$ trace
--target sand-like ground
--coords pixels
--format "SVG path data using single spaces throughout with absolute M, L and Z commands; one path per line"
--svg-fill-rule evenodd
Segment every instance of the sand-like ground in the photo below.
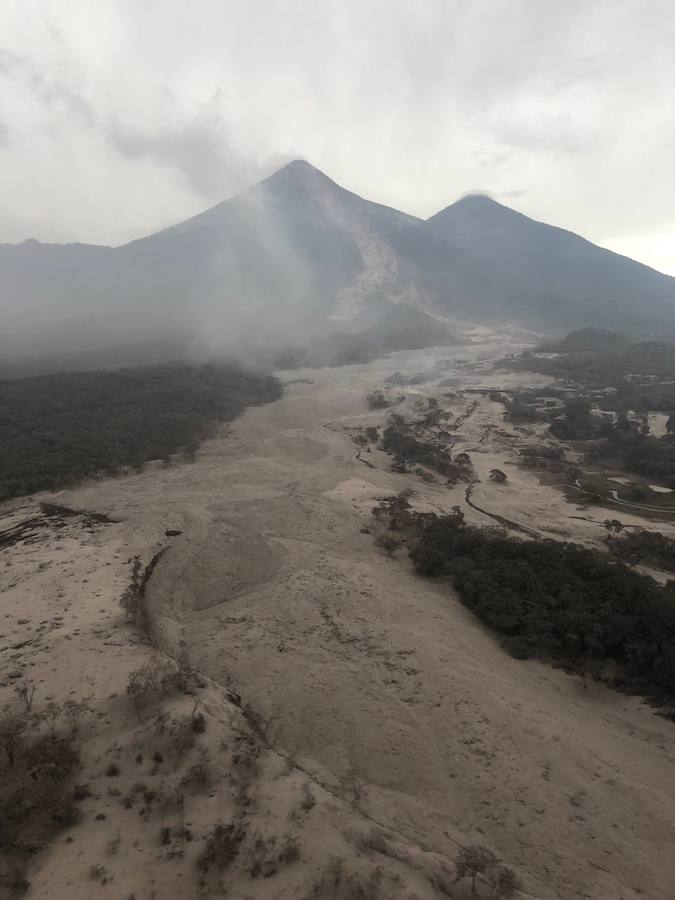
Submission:
M 343 854 L 347 829 L 376 823 L 418 859 L 454 859 L 458 844 L 485 843 L 522 875 L 526 894 L 539 898 L 672 899 L 675 889 L 675 727 L 642 703 L 532 661 L 514 661 L 461 605 L 447 584 L 417 578 L 401 551 L 390 560 L 363 530 L 378 498 L 411 486 L 418 507 L 443 510 L 459 503 L 472 524 L 494 524 L 488 516 L 466 506 L 463 491 L 389 472 L 389 458 L 379 450 L 357 459 L 354 429 L 384 422 L 385 413 L 367 411 L 364 395 L 395 370 L 415 371 L 437 358 L 490 359 L 516 349 L 505 341 L 477 334 L 473 346 L 397 355 L 363 366 L 282 374 L 292 380 L 281 401 L 249 411 L 200 451 L 196 462 L 90 483 L 55 495 L 65 506 L 106 512 L 121 523 L 86 530 L 76 519 L 61 529 L 46 530 L 39 542 L 15 546 L 0 556 L 5 621 L 4 690 L 9 696 L 14 677 L 30 677 L 45 697 L 89 696 L 102 712 L 92 735 L 99 761 L 134 726 L 123 697 L 127 674 L 150 651 L 126 633 L 115 601 L 128 578 L 128 559 L 137 552 L 147 561 L 158 548 L 168 546 L 150 581 L 149 600 L 157 645 L 174 656 L 182 645 L 215 690 L 228 685 L 262 714 L 270 745 L 290 760 L 287 766 L 325 795 L 333 813 L 298 831 L 304 849 L 283 892 L 266 881 L 231 882 L 229 897 L 343 896 L 309 889 L 329 861 Z M 555 485 L 542 485 L 534 472 L 515 466 L 514 431 L 502 422 L 503 407 L 483 396 L 455 439 L 470 455 L 481 481 L 473 491 L 473 502 L 542 534 L 598 546 L 609 510 L 576 508 Z M 109 886 L 93 888 L 85 872 L 115 828 L 130 828 L 115 804 L 106 800 L 107 825 L 97 821 L 67 846 L 62 839 L 37 861 L 31 880 L 35 897 L 146 896 L 198 897 L 174 868 L 167 886 L 159 854 L 141 843 L 126 851 L 125 870 Z M 277 815 L 279 774 L 268 760 L 259 773 L 256 827 L 263 830 Z M 412 877 L 366 896 L 419 898 L 451 895 L 431 878 L 419 884 Z M 506 387 L 515 377 L 476 371 L 461 375 L 464 384 Z M 0 529 L 26 517 L 36 508 L 33 499 L 8 507 Z M 509 474 L 506 485 L 495 485 L 486 475 L 496 465 Z M 541 377 L 518 375 L 521 384 L 547 384 Z M 416 386 L 421 395 L 438 390 L 433 384 Z M 622 514 L 625 523 L 641 524 L 640 518 Z M 466 395 L 456 402 L 456 412 L 469 404 Z M 383 855 L 384 872 L 395 865 Z M 183 532 L 166 538 L 166 528 Z

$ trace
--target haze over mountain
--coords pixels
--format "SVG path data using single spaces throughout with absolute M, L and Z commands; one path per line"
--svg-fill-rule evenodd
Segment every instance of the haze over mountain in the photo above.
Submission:
M 636 328 L 653 326 L 655 320 L 672 321 L 675 314 L 675 279 L 628 258 L 599 247 L 572 232 L 533 220 L 483 195 L 469 195 L 431 217 L 427 225 L 455 247 L 465 252 L 501 295 L 505 312 L 518 319 L 534 316 L 541 322 L 551 324 L 621 324 Z
M 513 320 L 538 327 L 593 324 L 645 328 L 675 324 L 675 279 L 595 246 L 576 235 L 534 221 L 483 196 L 466 197 L 425 221 L 367 200 L 344 189 L 306 162 L 296 160 L 253 188 L 186 221 L 117 248 L 83 245 L 46 245 L 31 240 L 19 245 L 0 245 L 0 278 L 3 312 L 0 358 L 6 363 L 22 358 L 94 351 L 97 357 L 126 346 L 118 362 L 170 358 L 178 354 L 214 355 L 301 344 L 328 332 L 377 332 L 378 317 L 386 317 L 386 328 L 395 330 L 399 313 L 404 330 L 410 332 L 411 309 L 421 316 L 428 343 L 431 316 L 439 320 L 439 341 L 443 342 L 447 318 Z

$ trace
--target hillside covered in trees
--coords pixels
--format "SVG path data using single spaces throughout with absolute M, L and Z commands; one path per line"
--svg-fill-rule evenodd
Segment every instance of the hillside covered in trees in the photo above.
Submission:
M 516 540 L 495 529 L 482 529 L 466 525 L 459 508 L 451 516 L 414 512 L 403 494 L 383 500 L 373 512 L 379 523 L 398 536 L 407 547 L 417 573 L 427 576 L 444 576 L 450 579 L 465 606 L 502 637 L 503 643 L 512 654 L 521 658 L 533 656 L 583 671 L 601 673 L 611 666 L 611 682 L 617 687 L 665 697 L 667 706 L 675 696 L 675 614 L 671 586 L 661 587 L 654 580 L 589 549 L 574 544 L 551 541 Z
M 587 386 L 603 387 L 612 386 L 623 390 L 643 387 L 658 388 L 660 379 L 672 379 L 675 368 L 675 344 L 669 341 L 635 341 L 625 335 L 593 328 L 572 332 L 559 341 L 546 343 L 524 352 L 520 357 L 502 363 L 507 369 L 519 371 L 531 371 L 581 383 Z M 672 396 L 672 383 L 669 390 Z
M 175 451 L 193 452 L 202 440 L 211 435 L 218 423 L 232 420 L 247 407 L 277 399 L 281 394 L 281 383 L 273 376 L 250 373 L 232 366 L 167 365 L 120 370 L 70 373 L 0 381 L 0 421 L 3 425 L 0 446 L 0 499 L 70 484 L 102 470 L 111 473 L 123 467 L 140 467 L 149 459 L 168 459 Z

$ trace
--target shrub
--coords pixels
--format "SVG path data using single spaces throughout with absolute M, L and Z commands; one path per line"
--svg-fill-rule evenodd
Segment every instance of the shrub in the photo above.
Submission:
M 0 746 L 4 750 L 9 766 L 13 767 L 15 763 L 16 757 L 23 744 L 27 725 L 25 717 L 19 714 L 10 707 L 5 707 L 0 716 Z
M 191 788 L 197 790 L 204 790 L 208 785 L 212 778 L 212 773 L 207 754 L 204 754 L 200 760 L 189 768 L 187 772 L 181 780 L 180 787 Z
M 108 855 L 116 855 L 119 851 L 121 843 L 121 836 L 118 830 L 114 837 L 110 840 L 106 846 L 106 851 Z
M 15 687 L 15 692 L 19 698 L 23 701 L 26 712 L 31 712 L 33 701 L 36 689 L 35 685 L 30 682 L 23 682 Z
M 58 725 L 62 712 L 62 708 L 58 702 L 51 700 L 41 712 L 40 716 L 46 724 L 53 740 L 56 740 Z
M 50 737 L 41 737 L 28 747 L 26 754 L 26 768 L 33 778 L 46 777 L 54 781 L 64 781 L 79 762 L 79 753 L 71 740 L 67 739 L 55 740 Z
M 200 734 L 205 732 L 206 728 L 206 718 L 203 713 L 199 712 L 191 714 L 191 725 L 193 732 Z
M 103 884 L 106 884 L 111 878 L 106 867 L 100 864 L 94 864 L 90 866 L 89 873 L 89 877 L 93 880 L 99 881 Z
M 78 730 L 80 719 L 85 715 L 91 711 L 89 704 L 86 700 L 77 701 L 70 699 L 64 702 L 63 707 L 63 712 L 69 723 L 72 734 L 76 734 Z
M 74 787 L 73 792 L 73 798 L 76 802 L 80 802 L 92 796 L 91 790 L 88 784 L 79 784 Z
M 183 646 L 177 655 L 176 662 L 177 666 L 176 679 L 177 686 L 179 690 L 185 693 L 190 690 L 192 682 L 197 678 L 197 674 L 191 661 L 188 652 Z
M 210 866 L 214 865 L 223 870 L 233 863 L 239 853 L 239 846 L 246 833 L 245 825 L 232 823 L 225 824 L 218 821 L 207 835 L 205 848 L 198 860 L 198 866 L 203 871 L 207 870 Z
M 300 848 L 297 838 L 286 835 L 279 846 L 276 837 L 264 838 L 258 835 L 253 846 L 253 857 L 248 872 L 252 878 L 262 877 L 266 878 L 275 874 L 281 865 L 289 865 L 296 861 L 300 858 Z
M 499 866 L 493 876 L 493 898 L 509 898 L 515 895 L 522 887 L 521 881 L 515 871 L 509 867 L 505 866 Z
M 171 742 L 170 744 L 171 750 L 176 760 L 180 759 L 195 745 L 195 731 L 193 727 L 193 719 L 192 715 L 185 715 L 172 720 L 170 728 Z
M 456 882 L 466 877 L 471 878 L 472 888 L 472 893 L 476 894 L 476 878 L 481 875 L 485 875 L 492 868 L 496 865 L 498 861 L 496 856 L 489 848 L 479 845 L 474 845 L 461 849 L 456 862 Z
M 7 888 L 9 895 L 18 897 L 27 893 L 31 887 L 31 883 L 26 879 L 24 870 L 14 867 L 9 873 L 0 873 L 0 884 Z
M 150 704 L 153 700 L 169 693 L 177 688 L 177 672 L 166 659 L 157 658 L 144 664 L 130 673 L 126 690 L 140 718 L 143 708 Z
M 123 610 L 128 623 L 134 623 L 143 615 L 142 596 L 142 579 L 141 562 L 140 557 L 137 555 L 133 557 L 131 570 L 130 581 L 119 599 L 119 603 Z
M 374 410 L 387 408 L 390 404 L 382 390 L 375 390 L 367 395 L 366 400 L 369 409 Z

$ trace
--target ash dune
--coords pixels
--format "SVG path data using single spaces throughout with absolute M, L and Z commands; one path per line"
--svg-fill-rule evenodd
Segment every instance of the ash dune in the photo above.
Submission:
M 76 523 L 13 549 L 11 566 L 0 570 L 8 608 L 31 609 L 30 624 L 15 628 L 34 642 L 14 651 L 13 666 L 28 672 L 40 691 L 59 698 L 83 687 L 100 716 L 89 728 L 84 775 L 95 797 L 84 802 L 87 820 L 38 859 L 31 877 L 33 896 L 91 897 L 90 863 L 101 861 L 113 880 L 105 889 L 147 896 L 195 897 L 195 856 L 214 820 L 233 821 L 243 832 L 222 883 L 234 897 L 469 897 L 467 883 L 453 885 L 457 845 L 486 844 L 522 877 L 524 896 L 544 898 L 670 898 L 675 876 L 670 850 L 675 834 L 672 723 L 658 718 L 646 704 L 534 662 L 512 660 L 456 599 L 448 585 L 415 577 L 402 553 L 390 560 L 364 531 L 377 498 L 411 487 L 416 508 L 440 511 L 461 503 L 469 522 L 490 524 L 489 517 L 465 504 L 464 492 L 391 472 L 385 453 L 360 454 L 352 438 L 365 426 L 382 423 L 384 413 L 366 410 L 365 394 L 398 369 L 416 370 L 434 360 L 434 352 L 401 353 L 363 366 L 284 373 L 290 382 L 281 400 L 246 412 L 227 432 L 205 444 L 195 463 L 87 483 L 54 496 L 67 507 L 105 512 L 120 522 L 87 530 Z M 105 788 L 118 786 L 124 797 L 138 780 L 167 792 L 172 767 L 162 762 L 151 775 L 150 750 L 163 742 L 147 719 L 137 722 L 123 693 L 129 672 L 151 651 L 119 622 L 115 600 L 128 578 L 128 558 L 138 552 L 146 560 L 165 546 L 147 587 L 154 644 L 173 657 L 186 650 L 204 681 L 201 696 L 208 723 L 204 744 L 223 773 L 205 794 L 186 793 L 184 812 L 126 809 Z M 457 446 L 470 452 L 481 478 L 474 500 L 548 536 L 568 535 L 591 546 L 600 544 L 600 528 L 531 471 L 514 467 L 516 433 L 503 428 L 500 405 L 480 395 L 456 436 Z M 485 361 L 469 374 L 456 370 L 462 387 L 548 383 L 544 376 L 491 374 L 489 363 L 508 347 L 509 336 L 476 331 L 472 345 L 440 349 L 435 356 Z M 246 762 L 238 704 L 251 704 L 265 723 L 255 762 Z M 156 836 L 160 825 L 188 826 L 195 840 L 169 859 Z M 509 485 L 492 485 L 483 475 L 497 464 L 509 473 Z M 279 864 L 279 847 L 290 839 L 299 856 Z M 27 500 L 4 525 L 26 517 L 35 501 Z M 101 774 L 112 759 L 123 769 L 114 781 Z M 403 388 L 411 402 L 436 387 Z M 34 632 L 40 619 L 54 623 L 48 634 Z M 105 849 L 118 833 L 122 843 L 114 856 Z

